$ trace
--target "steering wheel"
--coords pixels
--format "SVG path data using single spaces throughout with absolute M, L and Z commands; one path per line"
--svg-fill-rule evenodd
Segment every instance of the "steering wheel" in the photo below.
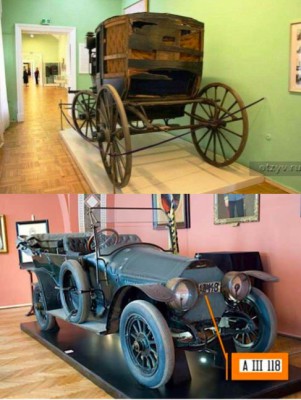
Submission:
M 119 239 L 119 235 L 117 231 L 111 228 L 104 228 L 97 232 L 97 236 L 99 237 L 99 249 L 103 249 L 109 246 L 115 245 L 117 244 Z M 88 240 L 87 245 L 89 251 L 94 252 L 96 248 L 96 246 L 95 237 L 93 233 Z M 104 232 L 109 232 L 110 234 L 108 235 L 104 234 Z

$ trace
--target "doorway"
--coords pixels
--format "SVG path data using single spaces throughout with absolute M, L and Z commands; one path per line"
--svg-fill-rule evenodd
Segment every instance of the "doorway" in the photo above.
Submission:
M 69 67 L 68 75 L 69 79 L 69 85 L 73 90 L 76 89 L 76 27 L 65 27 L 47 26 L 24 24 L 16 24 L 15 27 L 16 55 L 16 72 L 17 94 L 17 121 L 20 122 L 24 121 L 24 100 L 23 95 L 22 72 L 23 68 L 22 49 L 22 34 L 26 33 L 37 34 L 66 34 L 68 39 L 67 39 L 69 50 L 66 55 L 66 63 Z M 68 93 L 68 102 L 71 103 L 74 95 Z

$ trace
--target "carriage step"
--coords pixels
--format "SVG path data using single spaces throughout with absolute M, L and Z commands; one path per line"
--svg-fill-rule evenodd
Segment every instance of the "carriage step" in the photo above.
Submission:
M 68 320 L 68 317 L 62 307 L 61 309 L 57 309 L 49 311 L 47 312 L 50 314 L 55 317 L 63 320 L 67 322 L 82 328 L 97 333 L 105 333 L 106 331 L 106 325 L 104 321 L 106 321 L 104 319 L 100 320 L 96 320 L 93 316 L 89 317 L 87 321 L 83 323 L 79 324 L 73 323 L 72 322 Z

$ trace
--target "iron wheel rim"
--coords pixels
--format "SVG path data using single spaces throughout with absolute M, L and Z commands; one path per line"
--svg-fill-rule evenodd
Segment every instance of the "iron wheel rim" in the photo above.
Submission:
M 148 324 L 145 319 L 138 315 L 134 315 L 126 322 L 125 330 L 126 342 L 129 354 L 134 365 L 140 369 L 144 375 L 148 376 L 152 376 L 155 374 L 159 367 L 158 345 L 157 344 L 153 332 Z
M 97 97 L 97 111 L 98 141 L 100 153 L 106 173 L 113 184 L 118 188 L 122 188 L 128 184 L 131 174 L 132 164 L 131 143 L 130 134 L 127 117 L 122 101 L 115 88 L 108 85 L 101 88 Z
M 194 103 L 191 110 L 191 125 L 202 122 L 203 126 L 197 129 L 192 127 L 191 131 L 193 143 L 201 157 L 210 164 L 219 167 L 223 167 L 231 164 L 237 160 L 244 150 L 247 141 L 248 133 L 248 118 L 243 101 L 239 95 L 230 87 L 220 83 L 213 83 L 203 88 L 198 96 L 202 98 L 199 103 Z
M 256 346 L 260 339 L 262 334 L 262 330 L 261 325 L 259 319 L 259 315 L 258 311 L 256 307 L 250 300 L 246 299 L 238 305 L 240 311 L 244 313 L 251 320 L 255 327 L 251 332 L 241 333 L 234 336 L 234 342 L 241 347 L 247 349 L 251 348 Z

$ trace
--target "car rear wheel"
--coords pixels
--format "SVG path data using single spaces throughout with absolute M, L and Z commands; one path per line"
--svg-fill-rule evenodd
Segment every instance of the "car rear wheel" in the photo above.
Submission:
M 265 294 L 256 288 L 252 288 L 252 290 L 248 296 L 239 304 L 239 310 L 249 317 L 253 326 L 253 327 L 249 332 L 237 334 L 234 339 L 235 347 L 238 352 L 265 352 L 270 349 L 276 337 L 277 329 L 276 315 L 273 307 L 270 301 Z
M 59 327 L 56 321 L 56 318 L 51 315 L 47 313 L 46 302 L 44 296 L 44 295 L 39 284 L 35 284 L 33 292 L 33 305 L 36 318 L 41 330 L 46 331 L 55 331 L 59 330 Z
M 146 301 L 138 300 L 130 303 L 126 306 L 121 316 L 120 325 L 120 333 L 121 343 L 126 362 L 131 372 L 140 383 L 151 388 L 156 388 L 167 383 L 173 373 L 175 362 L 175 354 L 173 340 L 168 326 L 165 319 L 156 307 Z
M 90 287 L 87 275 L 77 260 L 68 260 L 63 263 L 60 272 L 60 297 L 63 308 L 70 322 L 77 323 L 82 323 L 87 320 L 90 310 L 91 302 L 90 291 Z

